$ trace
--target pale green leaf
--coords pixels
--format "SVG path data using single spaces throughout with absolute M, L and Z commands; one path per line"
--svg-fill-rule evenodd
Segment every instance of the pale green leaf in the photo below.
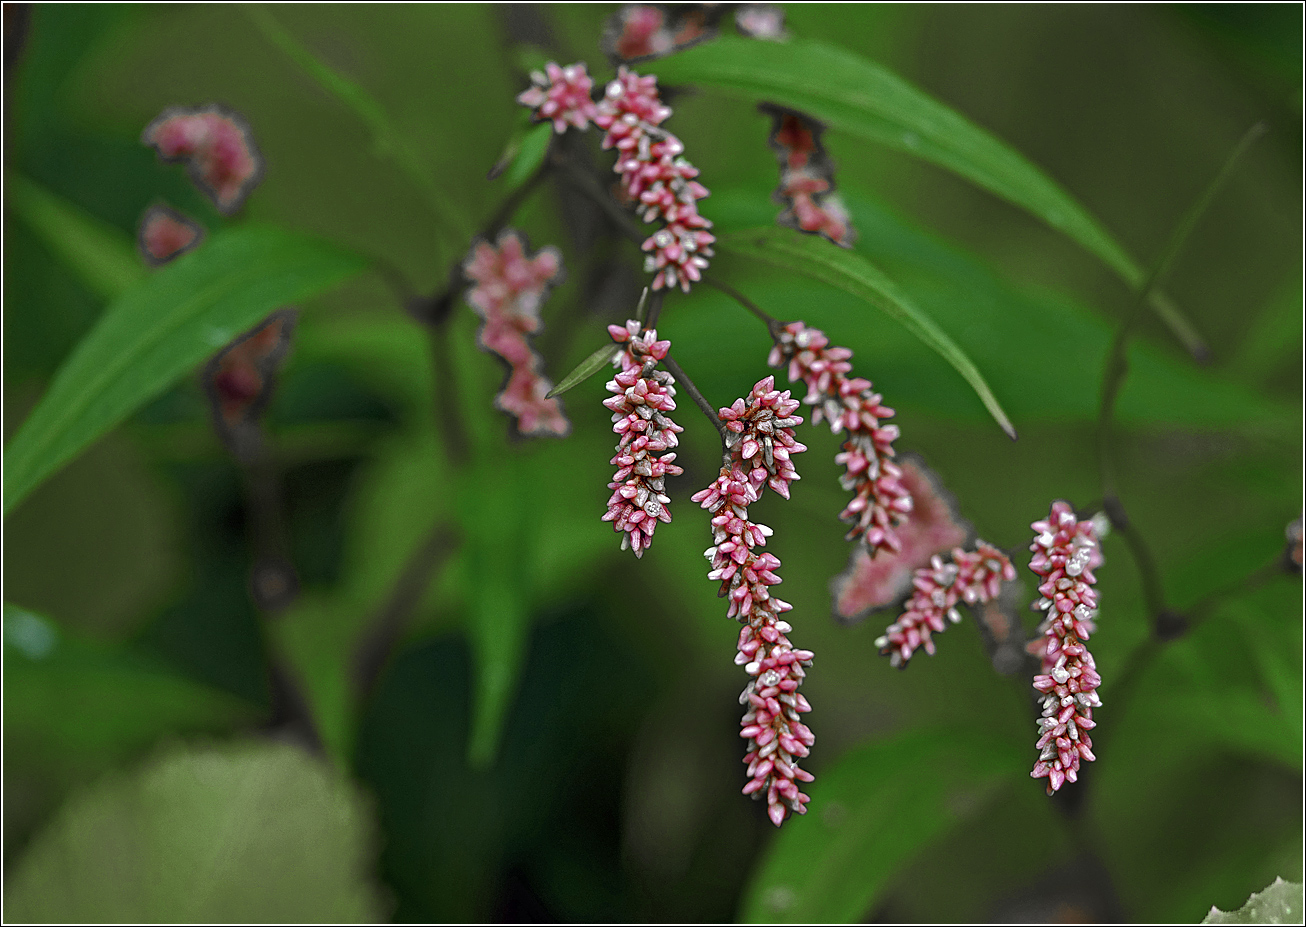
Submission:
M 620 345 L 613 343 L 598 348 L 579 364 L 569 373 L 548 393 L 546 398 L 550 398 L 564 393 L 583 382 L 596 373 L 610 364 L 620 349 Z
M 769 228 L 736 233 L 719 238 L 718 247 L 723 251 L 755 259 L 827 283 L 862 299 L 889 315 L 948 362 L 970 385 L 999 426 L 1014 439 L 1017 433 L 983 377 L 968 356 L 881 271 L 863 257 L 853 252 L 831 247 L 822 240 L 784 228 Z
M 375 837 L 365 804 L 349 782 L 293 745 L 249 742 L 216 747 L 176 747 L 135 771 L 119 775 L 75 797 L 38 836 L 5 882 L 4 916 L 8 922 L 103 923 L 377 922 L 385 909 L 369 879 Z
M 6 514 L 38 484 L 88 445 L 277 307 L 317 294 L 362 269 L 362 260 L 334 246 L 290 232 L 268 228 L 245 228 L 217 233 L 200 248 L 167 265 L 114 301 L 57 372 L 53 383 L 5 450 L 4 509 Z

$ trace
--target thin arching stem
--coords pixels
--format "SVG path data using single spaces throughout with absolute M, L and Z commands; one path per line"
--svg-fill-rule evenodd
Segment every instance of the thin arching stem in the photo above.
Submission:
M 727 436 L 727 431 L 716 412 L 674 359 L 668 354 L 662 362 L 675 378 L 676 385 L 686 392 L 718 431 L 724 448 Z
M 766 324 L 770 336 L 774 342 L 778 342 L 780 332 L 783 326 L 781 322 L 768 314 L 734 287 L 712 276 L 704 275 L 701 282 L 728 295 L 743 307 Z

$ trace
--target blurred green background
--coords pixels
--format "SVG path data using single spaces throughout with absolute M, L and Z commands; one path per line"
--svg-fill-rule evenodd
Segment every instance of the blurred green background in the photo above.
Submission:
M 1302 504 L 1302 11 L 1297 5 L 802 5 L 786 8 L 789 31 L 877 60 L 1012 145 L 1073 193 L 1142 263 L 1150 262 L 1250 124 L 1269 125 L 1190 238 L 1165 285 L 1213 348 L 1209 364 L 1195 366 L 1154 318 L 1145 318 L 1121 401 L 1120 493 L 1157 559 L 1168 603 L 1204 616 L 1195 632 L 1160 649 L 1118 703 L 1111 684 L 1149 636 L 1137 570 L 1119 536 L 1106 540 L 1096 657 L 1103 679 L 1097 762 L 1055 802 L 1028 775 L 1036 734 L 1024 681 L 995 675 L 969 620 L 899 674 L 873 647 L 891 613 L 848 628 L 831 620 L 828 583 L 846 564 L 833 436 L 805 426 L 794 500 L 758 503 L 783 568 L 796 645 L 817 653 L 805 687 L 817 740 L 809 767 L 831 790 L 778 838 L 759 805 L 742 798 L 734 627 L 705 577 L 706 516 L 687 499 L 715 473 L 717 435 L 687 401 L 672 521 L 637 562 L 602 522 L 612 440 L 599 377 L 564 397 L 574 434 L 563 441 L 512 442 L 491 403 L 502 369 L 474 348 L 475 317 L 462 305 L 451 325 L 461 406 L 478 444 L 477 470 L 458 475 L 444 461 L 426 337 L 374 271 L 306 303 L 268 420 L 302 595 L 283 616 L 262 617 L 245 592 L 251 556 L 242 474 L 212 433 L 197 378 L 179 383 L 42 485 L 4 522 L 4 863 L 7 917 L 82 883 L 129 895 L 134 883 L 104 874 L 166 869 L 176 831 L 242 833 L 208 878 L 215 896 L 245 896 L 248 909 L 190 899 L 194 919 L 599 920 L 1199 920 L 1213 904 L 1232 909 L 1279 876 L 1302 880 L 1301 580 L 1271 572 Z M 428 206 L 355 114 L 315 83 L 235 6 L 5 5 L 5 165 L 131 240 L 144 208 L 161 199 L 215 229 L 248 221 L 306 231 L 398 268 L 422 293 L 437 290 L 466 245 Z M 1014 444 L 998 431 L 960 377 L 889 318 L 832 288 L 722 256 L 712 269 L 780 319 L 802 318 L 856 351 L 856 366 L 898 411 L 899 444 L 933 466 L 983 538 L 1020 552 L 1052 500 L 1100 501 L 1093 431 L 1105 348 L 1131 294 L 1099 261 L 1028 215 L 937 167 L 830 131 L 825 138 L 865 256 L 887 271 L 972 357 L 1021 432 Z M 456 210 L 479 226 L 505 194 L 486 174 L 520 124 L 521 42 L 609 77 L 597 43 L 614 4 L 574 6 L 354 5 L 268 7 L 287 32 L 372 95 Z M 8 440 L 104 305 L 47 239 L 8 207 L 4 217 L 4 436 Z M 545 307 L 540 349 L 555 382 L 629 315 L 642 278 L 639 257 L 624 242 L 595 241 L 593 208 L 546 184 L 513 224 L 563 251 L 569 274 Z M 776 171 L 764 114 L 706 88 L 677 95 L 670 123 L 712 194 L 700 207 L 722 232 L 771 222 Z M 268 165 L 241 218 L 225 220 L 138 136 L 164 107 L 212 102 L 244 114 Z M 765 373 L 766 331 L 718 291 L 669 296 L 658 329 L 710 402 L 725 406 Z M 419 594 L 413 620 L 373 694 L 357 704 L 347 691 L 351 649 L 431 525 L 459 523 L 464 540 Z M 304 691 L 329 764 L 326 771 L 268 740 L 270 660 L 285 663 Z M 465 759 L 480 695 L 475 655 L 504 640 L 503 733 L 488 767 Z M 49 910 L 103 920 L 92 888 Z M 121 908 L 169 913 L 164 879 Z M 582 147 L 607 171 L 593 132 Z M 212 823 L 193 809 L 231 809 Z

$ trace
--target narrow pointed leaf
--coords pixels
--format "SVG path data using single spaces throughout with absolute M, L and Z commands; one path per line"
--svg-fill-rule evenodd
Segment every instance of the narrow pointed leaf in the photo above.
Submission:
M 21 175 L 10 173 L 5 178 L 5 203 L 79 279 L 90 291 L 109 301 L 146 276 L 146 269 L 129 236 L 118 229 L 99 220 Z
M 509 190 L 519 188 L 542 164 L 548 152 L 550 142 L 554 133 L 552 123 L 546 122 L 532 126 L 525 131 L 518 140 L 518 147 L 503 176 Z
M 723 251 L 758 260 L 823 282 L 856 296 L 877 307 L 896 320 L 947 361 L 970 385 L 999 426 L 1012 438 L 1016 437 L 1015 429 L 985 380 L 968 356 L 880 270 L 856 253 L 833 247 L 823 240 L 784 228 L 770 228 L 729 234 L 718 240 L 717 246 Z
M 758 42 L 735 37 L 724 37 L 649 65 L 663 81 L 716 87 L 760 101 L 776 103 L 810 114 L 836 130 L 922 158 L 954 172 L 1027 211 L 1097 256 L 1135 291 L 1145 280 L 1145 271 L 1082 205 L 1037 167 L 1000 140 L 882 66 L 843 49 L 817 41 L 796 39 L 785 43 Z M 1156 293 L 1149 302 L 1190 353 L 1202 357 L 1207 349 L 1190 323 L 1163 294 Z
M 62 365 L 46 393 L 5 450 L 4 510 L 7 515 L 32 489 L 91 443 L 274 309 L 321 292 L 364 268 L 363 260 L 332 245 L 297 234 L 270 228 L 245 228 L 217 233 L 204 245 L 159 270 L 117 298 Z
M 563 394 L 581 383 L 611 363 L 612 359 L 620 351 L 620 345 L 613 343 L 601 347 L 592 353 L 569 373 L 547 394 L 545 398 L 551 398 Z

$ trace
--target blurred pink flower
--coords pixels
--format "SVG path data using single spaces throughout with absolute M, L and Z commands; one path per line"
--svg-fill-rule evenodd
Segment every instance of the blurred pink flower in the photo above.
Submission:
M 762 110 L 772 115 L 774 121 L 770 141 L 780 166 L 780 182 L 772 198 L 788 208 L 776 219 L 780 223 L 804 232 L 820 234 L 834 243 L 846 248 L 850 248 L 856 237 L 846 210 L 834 191 L 834 166 L 820 141 L 821 123 L 801 113 L 764 103 Z
M 1048 613 L 1028 651 L 1042 659 L 1042 672 L 1033 679 L 1034 688 L 1044 694 L 1037 747 L 1041 752 L 1030 776 L 1048 778 L 1047 792 L 1050 796 L 1067 781 L 1075 783 L 1081 761 L 1095 760 L 1089 731 L 1096 726 L 1091 712 L 1102 704 L 1096 692 L 1101 680 L 1086 642 L 1095 629 L 1094 620 L 1097 610 L 1094 569 L 1102 563 L 1097 530 L 1092 520 L 1078 520 L 1069 504 L 1061 500 L 1052 504 L 1049 519 L 1031 524 L 1036 534 L 1030 568 L 1042 578 L 1036 607 Z
M 901 460 L 901 484 L 913 499 L 912 517 L 895 529 L 901 546 L 897 552 L 881 551 L 873 558 L 861 544 L 853 546 L 847 567 L 831 584 L 833 606 L 836 617 L 847 622 L 861 620 L 870 611 L 887 606 L 906 597 L 912 589 L 913 571 L 926 565 L 932 555 L 964 544 L 971 529 L 955 510 L 955 505 L 935 475 L 921 463 L 907 457 Z
M 177 107 L 168 109 L 148 125 L 142 136 L 143 143 L 152 146 L 165 161 L 188 161 L 190 175 L 199 188 L 211 198 L 221 213 L 230 215 L 239 209 L 247 195 L 261 177 L 263 164 L 252 139 L 252 134 L 242 118 L 215 105 L 198 108 Z
M 656 330 L 643 330 L 639 322 L 631 320 L 624 326 L 608 326 L 612 339 L 624 347 L 613 360 L 621 369 L 606 386 L 614 395 L 603 402 L 612 411 L 613 431 L 620 436 L 615 455 L 610 462 L 618 467 L 608 488 L 614 490 L 602 520 L 613 522 L 614 531 L 623 532 L 622 549 L 633 548 L 638 558 L 649 545 L 658 522 L 670 522 L 669 497 L 665 491 L 665 476 L 682 474 L 683 470 L 674 464 L 676 454 L 666 452 L 678 445 L 677 434 L 684 430 L 668 417 L 676 409 L 674 380 L 669 372 L 657 369 L 657 362 L 665 358 L 671 342 L 657 340 Z
M 846 468 L 840 484 L 855 495 L 839 517 L 852 526 L 847 539 L 861 538 L 873 556 L 878 550 L 897 551 L 901 546 L 895 530 L 912 510 L 912 497 L 901 482 L 902 471 L 894 461 L 893 441 L 899 436 L 896 425 L 880 425 L 880 420 L 893 417 L 893 410 L 881 404 L 882 397 L 872 391 L 870 381 L 850 376 L 852 352 L 846 348 L 831 348 L 825 334 L 798 321 L 782 327 L 767 363 L 774 368 L 788 367 L 790 382 L 804 381 L 809 391 L 802 401 L 813 406 L 812 422 L 828 421 L 834 434 L 847 430 L 848 436 L 835 460 Z
M 532 86 L 517 96 L 517 102 L 535 109 L 535 117 L 540 120 L 553 122 L 555 132 L 562 133 L 570 126 L 585 130 L 598 111 L 591 97 L 592 81 L 583 62 L 562 67 L 551 61 L 546 64 L 544 73 L 536 71 L 531 74 Z
M 205 230 L 199 223 L 166 206 L 155 205 L 148 208 L 142 216 L 138 236 L 138 242 L 145 261 L 154 267 L 168 262 L 197 246 L 202 239 Z
M 512 415 L 519 434 L 566 436 L 571 428 L 558 399 L 545 397 L 553 384 L 541 373 L 542 361 L 527 338 L 541 328 L 539 311 L 548 290 L 561 274 L 561 257 L 555 248 L 545 248 L 530 256 L 520 236 L 514 230 L 504 230 L 494 245 L 478 240 L 463 266 L 463 274 L 473 285 L 467 290 L 466 299 L 483 321 L 477 343 L 485 350 L 500 356 L 510 367 L 505 387 L 495 398 L 496 407 Z
M 741 34 L 754 38 L 772 41 L 783 41 L 788 37 L 784 27 L 784 11 L 778 6 L 773 4 L 757 3 L 746 3 L 739 6 L 735 12 L 735 23 Z
M 665 8 L 648 4 L 629 4 L 621 8 L 608 19 L 601 44 L 606 54 L 615 61 L 619 62 L 664 56 L 715 36 L 714 23 L 720 14 L 709 4 L 678 4 Z

